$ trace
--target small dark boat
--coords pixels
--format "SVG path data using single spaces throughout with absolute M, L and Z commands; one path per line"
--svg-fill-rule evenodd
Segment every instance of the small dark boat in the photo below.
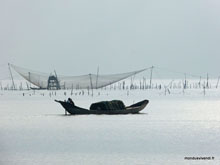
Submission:
M 111 106 L 106 108 L 107 107 L 102 108 L 98 107 L 100 104 L 101 103 L 103 106 L 103 102 L 96 103 L 95 103 L 90 106 L 90 111 L 89 109 L 85 109 L 77 106 L 72 102 L 61 101 L 55 100 L 56 102 L 60 103 L 67 112 L 72 115 L 92 114 L 134 114 L 138 113 L 146 107 L 146 106 L 149 102 L 148 100 L 144 100 L 134 104 L 126 107 L 123 103 L 123 102 L 120 101 L 123 105 L 117 106 L 113 106 L 117 108 L 111 108 Z M 106 105 L 106 103 L 112 105 L 112 102 L 119 102 L 117 101 L 111 101 L 107 102 L 104 102 Z M 122 107 L 124 106 L 124 108 Z

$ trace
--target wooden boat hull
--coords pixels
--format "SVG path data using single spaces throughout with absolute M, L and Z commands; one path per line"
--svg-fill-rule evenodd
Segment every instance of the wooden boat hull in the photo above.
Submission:
M 80 115 L 97 114 L 114 114 L 112 115 L 121 114 L 134 114 L 138 113 L 146 107 L 146 106 L 149 102 L 148 100 L 144 100 L 132 105 L 125 108 L 126 109 L 118 110 L 90 110 L 79 107 L 74 105 L 67 102 L 55 100 L 56 102 L 60 103 L 67 112 L 72 115 Z

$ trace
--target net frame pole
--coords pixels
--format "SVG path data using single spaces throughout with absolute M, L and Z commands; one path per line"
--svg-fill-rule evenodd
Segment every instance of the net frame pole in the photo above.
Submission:
M 10 66 L 10 64 L 8 62 L 8 66 L 11 78 L 13 87 L 13 90 L 15 90 L 15 85 L 13 77 Z

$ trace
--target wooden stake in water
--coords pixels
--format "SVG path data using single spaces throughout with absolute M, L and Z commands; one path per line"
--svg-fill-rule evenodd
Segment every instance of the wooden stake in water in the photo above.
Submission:
M 150 80 L 150 90 L 152 87 L 152 75 L 154 66 L 151 67 Z
M 218 88 L 218 87 L 220 76 L 219 76 L 217 81 L 216 88 Z
M 209 88 L 209 81 L 208 83 L 209 79 L 209 76 L 207 72 L 207 80 L 206 87 Z
M 98 87 L 98 80 L 99 72 L 99 68 L 98 66 L 97 70 L 96 83 L 96 90 Z
M 93 87 L 91 74 L 89 74 L 90 78 L 91 89 L 92 91 L 92 97 L 93 95 Z
M 133 87 L 133 80 L 131 75 L 130 89 L 130 91 Z
M 184 89 L 186 89 L 186 83 L 187 85 L 186 76 L 186 72 L 185 75 L 185 80 L 184 85 Z
M 0 82 L 1 90 L 3 90 L 2 83 L 3 82 Z
M 201 88 L 201 75 L 200 77 L 199 84 L 199 88 Z

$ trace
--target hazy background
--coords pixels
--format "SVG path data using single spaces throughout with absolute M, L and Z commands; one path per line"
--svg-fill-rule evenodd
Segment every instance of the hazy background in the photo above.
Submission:
M 8 62 L 31 69 L 46 72 L 50 72 L 55 69 L 59 74 L 74 75 L 78 75 L 92 72 L 95 73 L 98 66 L 100 67 L 100 73 L 116 73 L 129 71 L 148 67 L 152 65 L 195 74 L 205 74 L 208 72 L 215 76 L 219 76 L 220 46 L 220 0 L 184 0 L 180 1 L 172 0 L 92 0 L 37 0 L 0 0 L 0 75 L 4 75 L 7 69 L 6 65 Z

